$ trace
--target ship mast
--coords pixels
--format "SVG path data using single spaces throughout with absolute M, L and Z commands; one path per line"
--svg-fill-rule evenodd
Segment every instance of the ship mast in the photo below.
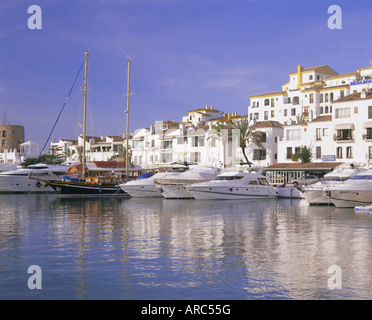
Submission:
M 126 164 L 125 162 L 126 170 L 126 179 L 128 179 L 128 172 L 129 152 L 129 111 L 130 91 L 130 69 L 132 60 L 128 58 L 128 68 L 127 91 L 127 107 L 125 113 L 126 111 Z
M 86 149 L 86 115 L 87 95 L 87 82 L 88 62 L 88 51 L 86 51 L 85 54 L 85 67 L 84 86 L 84 106 L 83 125 L 83 145 L 82 164 L 82 179 L 86 178 L 85 177 L 85 173 L 86 161 L 85 157 Z

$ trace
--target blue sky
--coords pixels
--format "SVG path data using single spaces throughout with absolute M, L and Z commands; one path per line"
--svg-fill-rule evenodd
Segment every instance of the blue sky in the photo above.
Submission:
M 83 60 L 85 50 L 89 50 L 88 87 L 88 130 L 96 136 L 125 133 L 125 101 L 127 62 L 122 50 L 133 56 L 131 88 L 131 130 L 148 126 L 156 121 L 168 120 L 179 121 L 189 110 L 212 104 L 217 110 L 246 114 L 250 95 L 281 90 L 281 85 L 288 81 L 288 74 L 296 70 L 299 63 L 306 67 L 327 64 L 339 73 L 351 72 L 360 67 L 369 66 L 372 59 L 372 4 L 370 0 L 347 1 L 333 0 L 96 0 L 35 0 L 31 1 L 3 0 L 0 4 L 0 118 L 6 113 L 6 123 L 25 125 L 26 140 L 33 140 L 43 145 L 54 123 Z M 53 134 L 53 139 L 64 138 L 76 139 L 78 126 L 82 121 L 82 73 Z M 42 30 L 31 30 L 27 28 L 28 7 L 35 4 L 42 8 Z M 328 7 L 335 4 L 342 8 L 342 30 L 328 29 Z

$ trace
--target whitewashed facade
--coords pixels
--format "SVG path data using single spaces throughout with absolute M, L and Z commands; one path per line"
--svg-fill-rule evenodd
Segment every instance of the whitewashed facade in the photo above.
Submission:
M 283 124 L 282 134 L 278 141 L 278 145 L 272 144 L 267 148 L 278 149 L 277 163 L 293 163 L 292 156 L 298 152 L 301 146 L 311 147 L 313 154 L 312 161 L 317 162 L 335 161 L 340 162 L 366 164 L 372 157 L 372 95 L 372 66 L 358 69 L 354 72 L 345 73 L 340 75 L 327 66 L 321 66 L 305 69 L 299 65 L 297 72 L 289 74 L 289 82 L 282 86 L 282 91 L 253 96 L 250 97 L 252 103 L 248 108 L 248 117 L 256 121 L 269 120 L 275 120 Z

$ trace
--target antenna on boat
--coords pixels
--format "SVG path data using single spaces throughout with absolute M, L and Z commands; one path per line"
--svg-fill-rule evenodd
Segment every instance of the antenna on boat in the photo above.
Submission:
M 84 106 L 83 125 L 83 146 L 82 165 L 82 179 L 86 178 L 85 177 L 85 171 L 86 161 L 85 157 L 86 149 L 86 115 L 87 95 L 87 82 L 88 62 L 88 51 L 86 51 L 85 54 L 85 67 L 84 86 Z

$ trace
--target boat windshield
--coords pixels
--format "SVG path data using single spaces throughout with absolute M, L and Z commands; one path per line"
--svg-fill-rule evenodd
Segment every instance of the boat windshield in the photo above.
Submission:
M 269 184 L 265 178 L 260 178 L 258 179 L 261 185 L 268 185 Z
M 217 180 L 239 180 L 243 178 L 243 176 L 218 176 L 214 179 Z
M 372 180 L 372 175 L 357 175 L 353 177 L 349 180 Z
M 318 181 L 322 182 L 335 181 L 345 181 L 349 179 L 349 177 L 329 177 L 325 178 L 322 178 Z

